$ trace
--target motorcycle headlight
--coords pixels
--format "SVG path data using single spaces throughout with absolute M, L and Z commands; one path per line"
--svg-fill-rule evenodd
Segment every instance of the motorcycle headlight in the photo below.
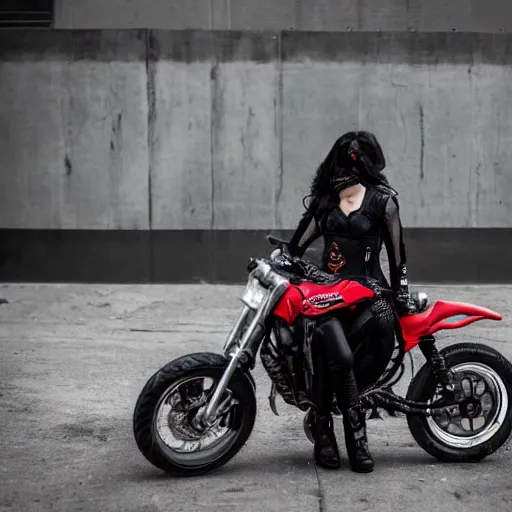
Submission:
M 244 292 L 240 300 L 246 305 L 252 309 L 258 309 L 262 303 L 265 299 L 268 292 L 260 283 L 258 279 L 251 277 L 248 282 Z

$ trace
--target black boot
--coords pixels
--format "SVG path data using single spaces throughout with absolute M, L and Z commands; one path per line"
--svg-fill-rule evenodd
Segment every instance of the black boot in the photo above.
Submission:
M 315 416 L 312 428 L 312 434 L 315 442 L 314 447 L 314 457 L 317 464 L 327 469 L 336 469 L 340 467 L 340 457 L 336 440 L 333 428 L 333 423 L 331 415 L 327 416 Z
M 344 414 L 343 422 L 344 424 L 345 437 L 347 452 L 352 470 L 356 472 L 366 473 L 374 470 L 374 462 L 369 451 L 366 430 L 366 424 L 364 412 L 360 405 L 358 405 L 348 409 Z

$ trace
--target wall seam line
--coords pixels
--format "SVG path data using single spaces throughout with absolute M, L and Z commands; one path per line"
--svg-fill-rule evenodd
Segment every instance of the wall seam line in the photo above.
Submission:
M 153 160 L 153 137 L 155 110 L 155 71 L 151 59 L 152 33 L 150 29 L 145 29 L 145 54 L 146 76 L 146 90 L 148 106 L 147 123 L 147 140 L 148 162 L 148 223 L 149 245 L 148 249 L 149 255 L 149 281 L 154 283 L 154 256 L 153 221 L 153 209 L 152 186 Z
M 274 228 L 277 229 L 278 225 L 281 225 L 281 219 L 279 213 L 279 203 L 281 198 L 283 187 L 283 175 L 284 171 L 283 164 L 283 87 L 283 70 L 282 47 L 282 31 L 279 31 L 277 35 L 278 39 L 278 98 L 276 110 L 277 120 L 278 154 L 278 179 L 277 186 L 274 197 L 275 210 L 274 219 Z

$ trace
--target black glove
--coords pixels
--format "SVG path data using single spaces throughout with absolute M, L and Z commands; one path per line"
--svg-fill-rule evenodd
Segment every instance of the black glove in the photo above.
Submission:
M 417 306 L 416 302 L 411 296 L 409 292 L 408 288 L 400 288 L 397 292 L 395 296 L 395 308 L 398 316 L 404 316 L 409 314 L 413 314 L 417 312 Z
M 313 281 L 317 283 L 323 283 L 332 282 L 333 278 L 333 275 L 321 270 L 318 266 L 313 263 L 311 263 L 297 257 L 293 258 L 295 266 L 295 272 L 304 279 L 309 281 Z
M 288 256 L 285 253 L 273 258 L 273 263 L 281 270 L 290 272 L 292 270 L 293 264 L 292 259 Z

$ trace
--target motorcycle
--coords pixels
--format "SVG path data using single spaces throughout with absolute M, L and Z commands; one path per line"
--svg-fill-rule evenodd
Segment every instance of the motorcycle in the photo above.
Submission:
M 258 350 L 263 365 L 272 382 L 269 400 L 272 411 L 278 415 L 275 400 L 278 395 L 305 413 L 303 425 L 307 438 L 313 443 L 311 432 L 314 407 L 309 398 L 313 373 L 312 352 L 318 332 L 317 326 L 326 319 L 343 322 L 338 315 L 348 312 L 353 315 L 365 314 L 365 306 L 385 291 L 365 280 L 346 280 L 288 255 L 286 241 L 268 236 L 270 243 L 277 247 L 268 259 L 250 258 L 247 286 L 241 297 L 242 310 L 224 345 L 222 354 L 205 352 L 186 355 L 168 363 L 151 376 L 143 388 L 136 403 L 133 418 L 134 437 L 139 450 L 152 465 L 174 476 L 188 476 L 204 474 L 227 463 L 241 449 L 251 435 L 256 415 L 256 385 L 251 373 L 255 366 Z M 437 350 L 435 334 L 443 329 L 457 329 L 483 319 L 500 321 L 501 315 L 489 309 L 469 304 L 438 300 L 431 305 L 426 293 L 414 293 L 415 312 L 396 318 L 396 345 L 388 367 L 376 382 L 361 392 L 361 400 L 368 418 L 380 417 L 379 409 L 393 416 L 399 413 L 405 414 L 410 432 L 421 448 L 440 461 L 461 462 L 477 462 L 495 452 L 507 441 L 512 429 L 512 364 L 494 348 L 478 343 L 459 343 Z M 406 354 L 418 347 L 426 361 L 411 380 L 405 398 L 394 393 L 393 388 L 404 375 Z M 335 416 L 342 415 L 334 398 L 332 411 Z

